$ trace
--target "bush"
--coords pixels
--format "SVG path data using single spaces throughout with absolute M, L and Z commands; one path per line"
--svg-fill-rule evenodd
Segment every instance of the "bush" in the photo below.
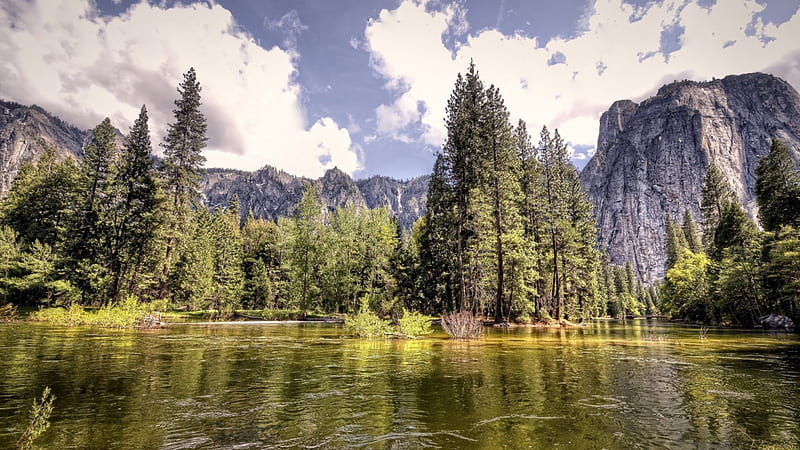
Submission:
M 30 319 L 34 321 L 39 321 L 61 326 L 71 326 L 90 325 L 111 328 L 132 328 L 148 312 L 146 306 L 141 304 L 135 296 L 130 296 L 115 305 L 108 304 L 95 311 L 88 311 L 79 305 L 75 303 L 66 308 L 45 308 L 31 314 Z
M 273 320 L 277 321 L 292 320 L 301 320 L 302 314 L 299 309 L 265 309 L 257 313 L 265 320 Z
M 432 333 L 431 320 L 430 318 L 418 312 L 411 312 L 404 309 L 403 317 L 399 319 L 397 328 L 398 333 L 406 337 L 414 338 L 420 336 Z
M 480 336 L 483 330 L 483 325 L 470 311 L 463 311 L 447 314 L 442 316 L 442 327 L 448 335 L 455 339 L 472 339 Z
M 0 307 L 0 322 L 9 322 L 16 321 L 19 317 L 17 308 L 13 305 L 9 303 Z
M 49 419 L 53 409 L 53 404 L 55 397 L 51 392 L 50 387 L 45 387 L 42 394 L 41 400 L 34 399 L 32 409 L 29 415 L 29 421 L 26 427 L 17 442 L 17 448 L 22 449 L 28 449 L 32 447 L 33 441 L 47 429 L 50 424 Z
M 345 318 L 345 327 L 350 333 L 360 337 L 375 337 L 382 336 L 390 331 L 390 326 L 388 322 L 382 319 L 375 314 L 368 310 L 363 309 L 358 314 Z

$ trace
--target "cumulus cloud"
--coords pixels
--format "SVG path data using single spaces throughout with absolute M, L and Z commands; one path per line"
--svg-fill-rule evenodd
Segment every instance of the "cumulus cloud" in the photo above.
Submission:
M 616 100 L 626 98 L 640 100 L 653 94 L 662 83 L 685 78 L 704 80 L 731 74 L 764 71 L 783 77 L 796 87 L 800 87 L 800 48 L 796 42 L 800 32 L 800 10 L 782 24 L 764 23 L 758 14 L 765 8 L 757 0 L 704 2 L 667 0 L 634 6 L 619 0 L 597 0 L 581 20 L 578 36 L 554 38 L 546 42 L 520 34 L 506 35 L 494 29 L 482 30 L 459 41 L 451 52 L 446 44 L 453 39 L 454 29 L 463 29 L 463 7 L 455 5 L 438 8 L 424 0 L 404 0 L 395 10 L 383 10 L 365 29 L 366 47 L 370 51 L 373 70 L 386 81 L 386 87 L 393 95 L 393 101 L 376 108 L 378 134 L 408 141 L 415 126 L 423 131 L 416 140 L 424 144 L 441 145 L 445 137 L 443 118 L 447 100 L 457 73 L 465 70 L 470 60 L 474 60 L 484 82 L 499 86 L 512 116 L 526 120 L 533 133 L 543 125 L 558 129 L 573 148 L 587 149 L 575 155 L 592 155 L 597 137 L 599 116 Z
M 0 65 L 1 95 L 23 103 L 35 103 L 82 128 L 91 128 L 108 115 L 123 132 L 127 131 L 142 104 L 147 104 L 156 145 L 172 117 L 173 101 L 177 96 L 176 87 L 189 67 L 195 67 L 202 87 L 203 110 L 208 120 L 207 166 L 254 170 L 268 163 L 296 174 L 314 177 L 335 166 L 350 174 L 361 168 L 361 154 L 351 141 L 348 131 L 326 116 L 308 125 L 301 103 L 301 89 L 296 80 L 295 58 L 291 51 L 278 48 L 265 49 L 239 27 L 228 10 L 216 4 L 192 4 L 163 8 L 143 1 L 130 7 L 122 16 L 100 17 L 91 0 L 8 0 L 0 4 Z M 301 32 L 304 26 L 295 15 L 281 19 L 275 24 L 295 33 Z

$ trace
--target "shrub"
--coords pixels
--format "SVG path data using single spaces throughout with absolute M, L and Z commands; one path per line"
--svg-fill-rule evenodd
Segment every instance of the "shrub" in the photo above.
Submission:
M 302 316 L 301 310 L 297 309 L 265 309 L 257 313 L 265 320 L 273 320 L 277 321 L 290 320 L 300 320 Z
M 364 309 L 356 315 L 345 318 L 345 327 L 349 333 L 362 337 L 375 337 L 382 336 L 390 331 L 389 323 L 367 309 Z
M 414 338 L 422 335 L 426 335 L 432 333 L 431 320 L 430 318 L 418 312 L 411 312 L 404 309 L 403 317 L 398 320 L 398 333 L 406 337 Z
M 130 296 L 115 305 L 108 304 L 95 311 L 88 311 L 76 303 L 71 304 L 68 308 L 45 308 L 31 314 L 30 319 L 34 321 L 40 321 L 61 326 L 69 326 L 90 325 L 111 328 L 132 328 L 144 317 L 147 308 L 139 302 L 135 296 Z
M 50 424 L 49 419 L 53 409 L 53 404 L 55 397 L 51 392 L 50 387 L 45 387 L 42 394 L 41 400 L 34 399 L 32 409 L 29 416 L 29 421 L 26 427 L 17 442 L 17 448 L 22 449 L 27 449 L 31 448 L 33 441 L 47 429 Z
M 483 325 L 470 311 L 463 311 L 446 314 L 442 316 L 442 326 L 446 333 L 455 339 L 472 339 L 480 336 L 483 330 Z
M 13 305 L 9 303 L 0 307 L 0 322 L 9 322 L 16 321 L 19 317 L 17 308 Z

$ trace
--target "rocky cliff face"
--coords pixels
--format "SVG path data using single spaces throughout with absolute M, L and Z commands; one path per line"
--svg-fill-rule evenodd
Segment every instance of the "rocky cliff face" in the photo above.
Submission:
M 12 102 L 0 101 L 0 197 L 4 196 L 9 189 L 19 169 L 25 162 L 36 161 L 47 148 L 54 148 L 60 158 L 81 156 L 83 147 L 89 132 L 82 131 L 60 120 L 37 106 L 25 106 Z
M 336 168 L 327 171 L 322 178 L 315 180 L 294 176 L 268 166 L 255 172 L 246 172 L 221 169 L 210 169 L 203 180 L 201 188 L 204 194 L 206 203 L 209 207 L 226 207 L 234 195 L 239 195 L 244 215 L 249 209 L 258 217 L 274 220 L 280 217 L 291 216 L 302 196 L 306 182 L 314 185 L 320 198 L 328 211 L 349 205 L 371 208 L 387 206 L 403 228 L 409 229 L 418 218 L 424 215 L 427 192 L 428 176 L 418 177 L 405 182 L 379 176 L 375 176 L 354 182 L 351 177 Z
M 607 249 L 612 263 L 621 264 L 630 261 L 644 281 L 664 278 L 665 246 L 664 231 L 666 214 L 679 221 L 687 208 L 699 224 L 701 191 L 707 167 L 711 161 L 724 173 L 749 215 L 757 218 L 757 205 L 755 199 L 755 173 L 760 157 L 768 153 L 772 137 L 778 138 L 790 148 L 796 160 L 800 162 L 800 96 L 788 83 L 774 76 L 756 73 L 729 77 L 708 82 L 682 81 L 663 86 L 656 95 L 639 104 L 626 100 L 616 102 L 601 116 L 597 152 L 581 173 L 581 180 L 595 206 L 600 232 L 600 243 Z

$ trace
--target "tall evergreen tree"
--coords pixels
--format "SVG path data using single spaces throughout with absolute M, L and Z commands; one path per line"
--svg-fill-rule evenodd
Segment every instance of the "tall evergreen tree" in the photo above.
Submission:
M 756 173 L 756 195 L 760 210 L 759 216 L 764 229 L 768 231 L 777 231 L 781 225 L 790 225 L 797 226 L 800 222 L 800 176 L 786 146 L 776 139 L 773 139 L 769 154 L 760 161 Z
M 115 181 L 119 197 L 114 213 L 114 237 L 111 248 L 110 267 L 114 277 L 110 293 L 111 298 L 118 300 L 123 292 L 139 293 L 141 287 L 140 280 L 155 270 L 155 240 L 159 221 L 157 213 L 161 200 L 159 196 L 155 170 L 153 162 L 146 106 L 142 106 L 140 113 L 125 141 Z
M 702 190 L 701 208 L 703 217 L 702 229 L 703 237 L 703 245 L 710 246 L 714 240 L 714 232 L 716 229 L 723 211 L 729 202 L 738 201 L 726 178 L 713 163 L 709 163 Z
M 299 308 L 303 318 L 306 314 L 311 304 L 311 300 L 318 290 L 318 286 L 315 282 L 319 265 L 319 244 L 320 228 L 322 224 L 322 206 L 319 201 L 314 186 L 307 183 L 301 200 L 298 205 L 294 222 L 289 260 L 291 269 L 294 295 L 299 299 Z
M 471 238 L 475 231 L 470 215 L 471 207 L 471 194 L 476 185 L 479 168 L 477 164 L 478 152 L 481 141 L 481 122 L 485 99 L 483 84 L 473 63 L 471 63 L 465 76 L 458 74 L 454 89 L 448 101 L 445 120 L 447 129 L 447 138 L 443 148 L 443 155 L 451 172 L 450 179 L 453 192 L 455 243 L 455 272 L 458 289 L 456 293 L 458 308 L 463 310 L 475 308 L 475 289 L 470 286 L 473 282 L 468 270 L 467 240 Z
M 665 219 L 666 223 L 665 229 L 666 237 L 666 264 L 665 271 L 667 271 L 675 265 L 683 253 L 683 250 L 688 248 L 688 243 L 683 229 L 667 214 Z
M 181 237 L 187 230 L 192 204 L 197 199 L 203 164 L 206 158 L 200 153 L 206 144 L 206 118 L 200 110 L 201 102 L 201 88 L 194 69 L 189 68 L 178 88 L 179 98 L 174 102 L 176 107 L 174 112 L 175 121 L 169 125 L 162 145 L 164 149 L 164 162 L 162 170 L 163 187 L 167 197 L 166 230 L 166 248 L 162 276 L 162 296 L 166 287 L 166 281 L 169 277 L 174 254 L 180 243 Z
M 520 280 L 520 264 L 508 264 L 520 258 L 508 258 L 513 254 L 522 254 L 523 224 L 519 209 L 519 203 L 522 195 L 519 184 L 519 160 L 517 156 L 507 110 L 497 88 L 492 86 L 487 89 L 482 132 L 483 136 L 483 143 L 478 157 L 483 161 L 479 175 L 478 197 L 482 198 L 491 219 L 487 221 L 486 234 L 491 242 L 491 252 L 494 263 L 495 283 L 494 287 L 495 299 L 494 310 L 496 323 L 503 322 L 509 314 L 510 303 L 506 289 L 506 275 L 510 275 L 511 279 Z
M 703 246 L 694 219 L 687 208 L 684 213 L 682 229 L 689 249 L 693 252 L 698 253 L 703 251 Z
M 439 154 L 436 159 L 428 188 L 428 197 L 425 216 L 417 226 L 419 232 L 413 235 L 418 238 L 418 244 L 423 295 L 438 305 L 439 309 L 447 311 L 456 309 L 455 294 L 458 281 L 455 276 L 457 270 L 455 236 L 453 228 L 454 220 L 454 197 L 449 178 L 450 169 L 443 154 Z
M 83 301 L 105 301 L 109 299 L 102 298 L 111 283 L 110 250 L 112 245 L 114 228 L 114 214 L 117 198 L 115 182 L 119 152 L 116 143 L 116 131 L 107 117 L 94 129 L 79 166 L 79 204 L 71 223 L 71 239 L 68 247 L 72 270 L 70 272 L 76 285 L 81 291 Z

